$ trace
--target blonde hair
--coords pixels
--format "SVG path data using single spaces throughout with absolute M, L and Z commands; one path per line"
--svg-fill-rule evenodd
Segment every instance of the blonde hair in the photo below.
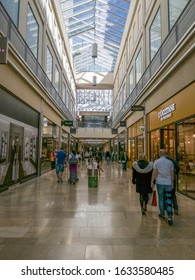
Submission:
M 146 155 L 143 153 L 141 153 L 140 155 L 139 153 L 138 160 L 142 160 L 147 161 Z

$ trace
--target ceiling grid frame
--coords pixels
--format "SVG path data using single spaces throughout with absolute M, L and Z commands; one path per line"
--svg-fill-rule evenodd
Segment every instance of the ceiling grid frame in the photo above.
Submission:
M 131 0 L 59 0 L 60 2 L 62 13 L 70 42 L 71 49 L 73 57 L 73 62 L 76 73 L 83 72 L 114 72 L 115 65 L 123 34 Z M 98 43 L 98 56 L 95 60 L 91 57 L 92 51 L 92 43 Z M 106 62 L 104 58 L 110 58 L 106 60 Z M 87 54 L 88 58 L 86 59 Z

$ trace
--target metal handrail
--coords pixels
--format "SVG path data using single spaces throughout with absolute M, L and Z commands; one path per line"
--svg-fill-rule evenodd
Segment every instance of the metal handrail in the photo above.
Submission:
M 60 110 L 64 117 L 69 119 L 75 121 L 75 119 L 71 112 L 63 101 L 62 99 L 49 79 L 47 75 L 30 49 L 22 36 L 12 20 L 9 16 L 8 14 L 1 3 L 0 4 L 0 25 L 1 31 L 5 37 L 7 37 L 14 48 L 20 56 L 36 77 L 41 83 L 44 87 L 48 93 L 56 107 Z
M 111 128 L 111 124 L 108 122 L 99 122 L 95 121 L 93 122 L 89 122 L 85 121 L 87 122 L 78 122 L 78 128 L 109 128 L 109 129 Z
M 159 68 L 165 61 L 171 52 L 181 39 L 192 25 L 194 24 L 195 16 L 194 12 L 195 8 L 195 0 L 191 0 L 188 4 L 167 36 L 156 54 L 138 82 L 128 97 L 126 101 L 112 123 L 112 128 L 116 127 L 122 118 L 129 112 L 132 105 L 134 105 L 138 98 L 140 98 L 143 94 L 143 89 L 150 81 L 154 76 L 156 72 Z

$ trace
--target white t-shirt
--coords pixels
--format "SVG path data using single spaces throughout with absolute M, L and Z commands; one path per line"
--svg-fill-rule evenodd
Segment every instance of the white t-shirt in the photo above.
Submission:
M 156 182 L 157 184 L 166 185 L 172 185 L 171 177 L 171 173 L 174 169 L 174 166 L 171 160 L 168 159 L 164 156 L 161 157 L 161 158 L 154 161 L 154 165 L 153 168 L 158 171 L 157 174 Z
M 97 169 L 98 165 L 98 162 L 96 161 L 94 161 L 92 165 L 94 169 Z

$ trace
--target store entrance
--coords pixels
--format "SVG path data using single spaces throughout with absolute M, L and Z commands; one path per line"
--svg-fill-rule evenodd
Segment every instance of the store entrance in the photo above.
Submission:
M 178 124 L 177 129 L 177 158 L 180 166 L 179 183 L 178 190 L 188 196 L 195 199 L 195 118 L 191 118 Z
M 160 147 L 166 150 L 167 154 L 172 158 L 175 158 L 176 154 L 175 153 L 175 129 L 174 125 L 170 125 L 166 127 L 161 129 L 160 130 L 161 135 L 160 138 L 161 144 L 160 142 Z
M 165 149 L 170 157 L 176 159 L 179 164 L 180 168 L 178 179 L 178 185 L 177 187 L 178 191 L 190 197 L 195 199 L 195 118 L 192 118 L 181 122 L 175 125 L 170 125 L 161 128 L 150 133 L 150 159 L 153 161 L 159 158 L 159 149 Z M 177 135 L 175 134 L 177 130 Z
M 128 140 L 128 155 L 127 153 L 129 160 L 128 166 L 131 170 L 132 166 L 132 163 L 137 160 L 138 160 L 139 155 L 144 152 L 144 139 L 143 135 L 139 135 L 139 136 L 134 137 Z
M 157 160 L 155 159 L 159 158 L 159 151 L 160 149 L 164 149 L 166 150 L 168 155 L 173 158 L 176 158 L 175 147 L 175 126 L 173 125 L 168 125 L 168 126 L 161 128 L 152 132 L 151 133 L 150 142 L 151 140 L 151 147 L 150 151 L 151 153 L 150 157 L 152 161 Z

